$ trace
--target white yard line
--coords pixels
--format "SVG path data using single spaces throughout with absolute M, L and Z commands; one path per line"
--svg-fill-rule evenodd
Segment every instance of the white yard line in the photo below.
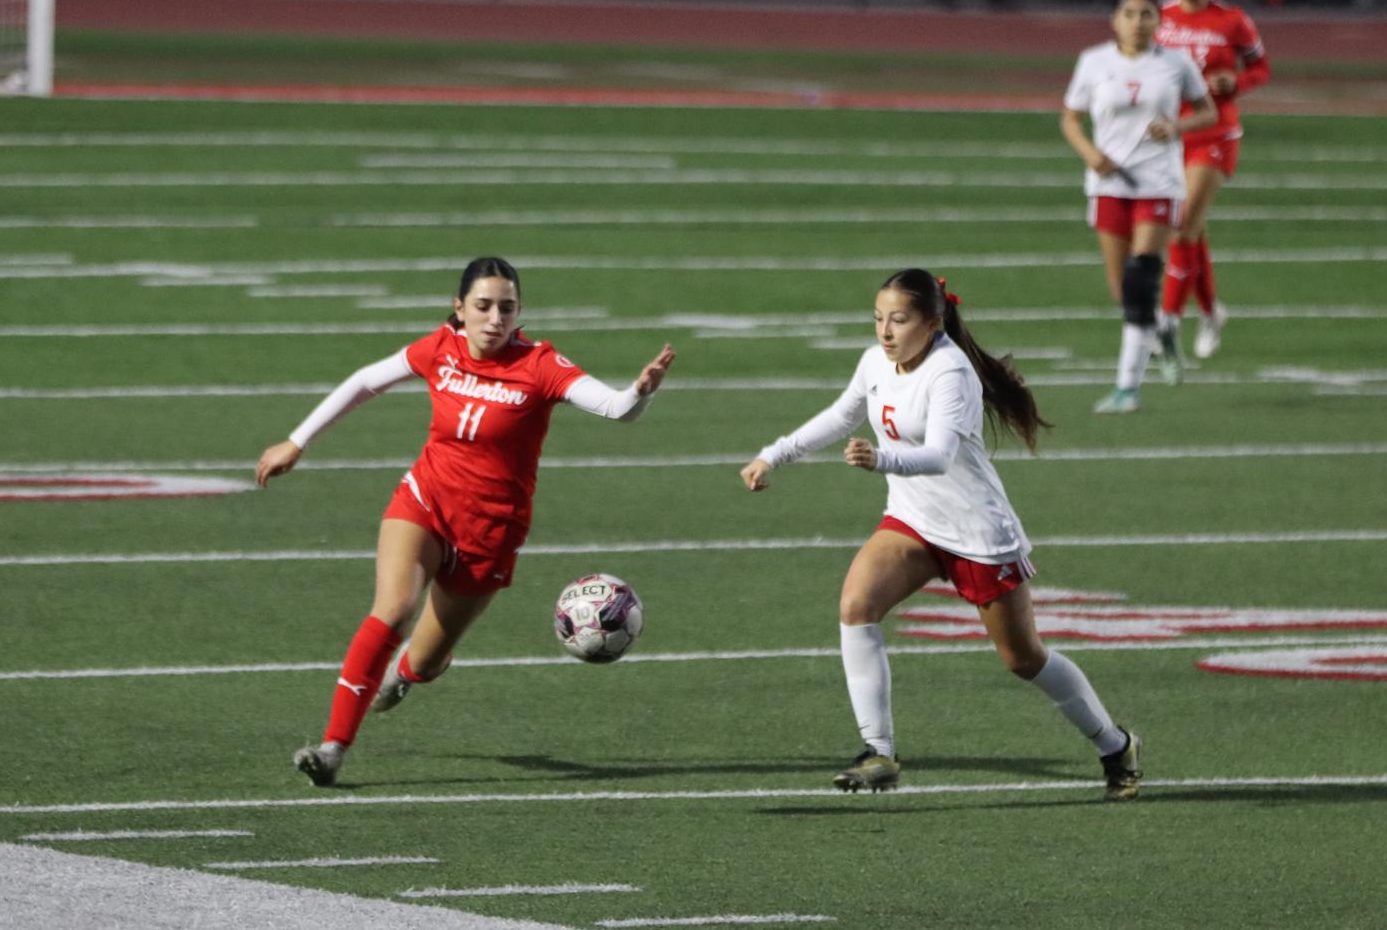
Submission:
M 1184 533 L 1108 536 L 1067 536 L 1039 537 L 1032 541 L 1037 547 L 1096 547 L 1272 545 L 1290 543 L 1387 542 L 1387 529 L 1340 529 L 1274 532 L 1220 533 Z M 367 560 L 375 558 L 374 550 L 245 550 L 229 551 L 122 553 L 72 553 L 45 555 L 12 555 L 0 557 L 0 567 L 66 566 L 100 564 L 164 564 Z M 859 548 L 863 541 L 859 538 L 796 538 L 709 540 L 636 540 L 569 544 L 527 545 L 520 551 L 527 556 L 632 553 L 783 551 Z
M 332 215 L 324 221 L 328 226 L 420 228 L 463 226 L 472 227 L 538 227 L 594 225 L 607 226 L 788 225 L 937 224 L 1018 224 L 1072 222 L 1080 220 L 1084 209 L 1080 206 L 1021 208 L 912 208 L 693 210 L 575 210 L 557 211 L 529 210 L 465 213 L 373 213 Z M 1312 222 L 1341 223 L 1387 221 L 1387 209 L 1366 207 L 1312 207 L 1286 206 L 1219 208 L 1219 223 Z
M 560 926 L 522 920 L 494 918 L 443 907 L 381 900 L 220 875 L 75 854 L 24 844 L 0 844 L 0 873 L 6 878 L 0 889 L 0 924 L 16 928 L 115 928 L 178 927 L 202 930 L 245 930 L 250 927 L 279 930 L 529 930 L 568 930 Z
M 556 307 L 525 310 L 525 324 L 540 323 L 544 333 L 692 329 L 706 335 L 715 331 L 728 335 L 746 334 L 780 338 L 802 331 L 817 336 L 824 327 L 851 326 L 866 330 L 870 317 L 861 311 L 784 314 L 672 313 L 654 317 L 614 317 L 603 307 Z M 307 320 L 266 323 L 75 323 L 60 325 L 20 325 L 0 327 L 0 337 L 47 338 L 174 337 L 320 335 L 350 335 L 399 332 L 415 334 L 433 330 L 441 317 L 414 321 L 331 323 Z M 1239 307 L 1237 313 L 1238 322 L 1297 319 L 1387 319 L 1387 307 L 1306 305 Z M 1115 310 L 1096 308 L 1006 308 L 970 310 L 968 322 L 1048 323 L 1059 321 L 1114 321 Z M 196 284 L 245 284 L 260 292 L 254 296 L 338 296 L 371 287 L 367 285 L 318 285 L 265 287 L 266 276 L 191 279 L 169 278 L 165 283 Z M 368 298 L 355 301 L 357 309 L 446 309 L 447 298 L 434 295 Z M 739 383 L 762 383 L 758 380 L 739 379 Z
M 352 274 L 413 272 L 457 272 L 457 256 L 436 257 L 182 264 L 156 261 L 129 261 L 94 265 L 0 266 L 0 279 L 54 279 L 132 277 L 147 278 L 171 277 L 187 281 L 216 280 L 245 275 Z M 890 271 L 918 263 L 919 255 L 837 256 L 781 256 L 759 255 L 691 256 L 516 255 L 511 257 L 518 268 L 556 270 L 802 272 Z M 1379 263 L 1387 260 L 1387 247 L 1342 246 L 1313 249 L 1230 249 L 1219 251 L 1219 261 L 1224 264 L 1277 264 Z M 931 260 L 935 267 L 959 269 L 968 268 L 1089 267 L 1101 262 L 1094 251 L 1065 252 L 940 254 Z
M 0 326 L 0 338 L 60 338 L 171 337 L 247 336 L 401 334 L 416 334 L 429 332 L 441 324 L 441 320 L 334 323 L 241 323 L 89 325 L 55 326 Z M 342 288 L 311 286 L 306 288 L 290 287 L 258 287 L 252 297 L 355 297 L 367 290 L 361 287 Z
M 1073 152 L 1060 143 L 1001 143 L 985 140 L 912 141 L 908 142 L 840 141 L 806 137 L 769 140 L 755 137 L 492 134 L 349 132 L 301 132 L 281 130 L 249 130 L 217 132 L 130 132 L 0 133 L 0 146 L 54 148 L 81 147 L 179 147 L 226 148 L 291 147 L 375 148 L 389 150 L 529 151 L 804 156 L 835 156 L 919 159 L 926 156 L 1073 161 Z M 1387 159 L 1387 148 L 1368 146 L 1288 145 L 1257 152 L 1252 160 L 1304 162 L 1338 162 L 1378 164 Z
M 206 385 L 150 385 L 74 388 L 0 388 L 0 400 L 67 400 L 155 398 L 244 397 L 325 395 L 338 385 L 331 383 L 301 383 L 295 384 Z M 808 391 L 818 390 L 840 392 L 845 382 L 840 378 L 686 378 L 667 381 L 661 390 L 672 393 L 723 391 L 733 392 Z M 1310 379 L 1288 378 L 1262 372 L 1251 375 L 1211 372 L 1191 372 L 1184 378 L 1184 384 L 1208 386 L 1235 386 L 1302 383 L 1311 386 L 1322 384 L 1353 388 L 1363 385 L 1361 377 L 1347 384 L 1332 372 L 1326 372 L 1322 383 Z M 1032 387 L 1069 388 L 1086 388 L 1111 385 L 1111 374 L 1068 361 L 1062 371 L 1028 375 L 1025 382 Z M 411 382 L 392 389 L 394 395 L 425 393 L 424 384 Z M 1371 387 L 1351 393 L 1369 393 Z
M 257 228 L 260 220 L 252 216 L 187 217 L 146 215 L 111 215 L 24 216 L 8 215 L 0 217 L 0 229 L 233 229 Z
M 64 388 L 0 388 L 0 398 L 4 401 L 92 401 L 97 398 L 118 401 L 139 398 L 260 398 L 264 396 L 326 395 L 337 384 L 191 384 L 174 386 L 147 384 L 124 387 Z M 667 381 L 661 389 L 672 394 L 697 391 L 843 391 L 844 378 L 686 378 Z M 1026 384 L 1042 388 L 1075 388 L 1112 387 L 1112 374 L 1068 363 L 1064 370 L 1048 374 L 1027 374 Z M 1298 378 L 1269 377 L 1262 373 L 1248 375 L 1210 372 L 1186 374 L 1184 384 L 1218 387 L 1298 383 Z M 1338 388 L 1350 388 L 1354 394 L 1367 394 L 1373 390 L 1357 380 L 1353 384 L 1333 383 L 1333 374 L 1326 373 L 1325 383 Z M 412 383 L 391 389 L 392 395 L 423 394 L 425 385 Z M 1307 387 L 1317 387 L 1315 381 L 1303 381 Z
M 153 276 L 142 279 L 139 284 L 144 287 L 248 287 L 272 284 L 272 277 L 265 275 L 228 275 L 221 276 L 189 278 Z
M 778 913 L 763 915 L 742 915 L 730 914 L 684 917 L 602 919 L 594 922 L 595 926 L 606 928 L 683 927 L 742 925 L 751 925 L 837 922 L 837 917 L 825 915 L 806 915 L 791 913 Z
M 947 170 L 746 169 L 551 168 L 480 168 L 379 170 L 126 173 L 46 173 L 0 174 L 0 189 L 91 189 L 95 188 L 234 187 L 486 186 L 505 185 L 562 186 L 650 186 L 675 187 L 775 185 L 833 187 L 966 187 L 996 189 L 1077 188 L 1077 176 L 1073 170 L 1054 172 L 963 172 Z M 1243 173 L 1237 177 L 1240 190 L 1304 191 L 1387 191 L 1387 176 L 1378 174 L 1340 175 Z
M 1082 218 L 1082 207 L 1049 207 L 1045 208 L 950 208 L 724 210 L 617 210 L 525 211 L 461 213 L 380 213 L 332 215 L 322 221 L 325 226 L 424 228 L 457 226 L 498 227 L 716 225 L 836 225 L 940 223 L 959 224 L 1021 224 L 1075 221 Z M 262 221 L 252 216 L 205 217 L 76 215 L 72 216 L 0 216 L 0 229 L 64 228 L 75 229 L 240 229 L 260 227 Z M 1387 208 L 1270 206 L 1219 209 L 1219 223 L 1313 222 L 1336 223 L 1379 223 L 1387 220 Z
M 419 856 L 383 856 L 377 857 L 343 858 L 327 857 L 292 860 L 225 861 L 204 863 L 200 868 L 232 871 L 243 870 L 297 868 L 330 868 L 406 864 L 436 864 L 443 861 L 435 857 Z
M 994 461 L 1033 462 L 1184 460 L 1292 457 L 1387 456 L 1387 443 L 1361 443 L 1299 444 L 1287 443 L 1228 446 L 1202 446 L 1048 449 L 1034 455 L 1019 449 L 998 449 L 991 456 Z M 250 471 L 256 466 L 256 460 L 111 461 L 0 462 L 0 480 L 18 475 L 167 472 Z M 601 456 L 585 457 L 547 456 L 540 461 L 543 469 L 583 469 L 719 467 L 745 464 L 747 452 L 737 452 L 665 456 Z M 415 459 L 402 457 L 377 459 L 306 459 L 296 466 L 297 470 L 351 471 L 408 469 Z M 816 452 L 796 464 L 841 464 L 840 456 Z
M 361 156 L 358 161 L 359 167 L 368 169 L 397 168 L 452 169 L 488 168 L 560 168 L 583 169 L 653 169 L 674 170 L 678 168 L 676 160 L 669 156 L 544 153 L 472 153 L 409 154 L 390 153 Z
M 401 310 L 405 309 L 432 310 L 445 316 L 450 310 L 450 297 L 445 294 L 427 294 L 423 295 L 400 295 L 359 299 L 355 303 L 355 308 L 366 310 Z M 549 306 L 536 308 L 526 306 L 523 312 L 522 323 L 526 325 L 542 321 L 547 322 L 577 320 L 596 320 L 610 317 L 610 309 L 600 306 Z M 434 323 L 442 321 L 439 317 L 435 317 Z
M 301 285 L 297 286 L 264 285 L 251 287 L 247 292 L 249 297 L 256 298 L 370 298 L 384 296 L 388 290 L 382 285 Z
M 0 400 L 61 400 L 230 397 L 299 396 L 325 395 L 336 387 L 335 383 L 316 383 L 221 385 L 143 385 L 71 388 L 0 388 Z M 842 378 L 693 378 L 671 379 L 661 389 L 668 392 L 768 392 L 841 391 L 845 383 Z M 1320 371 L 1315 377 L 1289 377 L 1278 371 L 1268 369 L 1251 375 L 1216 373 L 1192 373 L 1185 379 L 1188 384 L 1234 386 L 1298 383 L 1345 388 L 1362 388 L 1368 382 L 1387 380 L 1387 374 L 1380 370 L 1357 372 Z M 1043 387 L 1088 387 L 1111 384 L 1111 376 L 1086 371 L 1080 367 L 1081 361 L 1064 361 L 1065 370 L 1044 374 L 1028 374 L 1027 384 Z M 394 395 L 425 393 L 424 384 L 411 382 L 392 389 Z
M 222 385 L 206 385 L 164 386 L 156 385 L 113 388 L 102 387 L 65 389 L 40 389 L 0 388 L 0 399 L 13 400 L 23 399 L 38 400 L 71 399 L 122 399 L 168 397 L 242 397 L 324 395 L 337 386 L 329 383 L 301 383 L 296 384 Z M 405 385 L 396 389 L 391 393 L 421 393 L 423 389 Z
M 648 802 L 716 800 L 759 800 L 832 798 L 842 803 L 843 792 L 830 788 L 755 788 L 749 789 L 662 791 L 600 791 L 539 793 L 535 794 L 499 793 L 408 795 L 314 794 L 306 797 L 253 799 L 160 800 L 56 804 L 0 805 L 0 815 L 71 814 L 147 811 L 194 810 L 248 810 L 317 807 L 463 805 L 535 804 L 605 802 Z M 1291 787 L 1342 787 L 1387 786 L 1387 774 L 1337 776 L 1323 775 L 1271 777 L 1158 779 L 1143 780 L 1143 789 Z M 1102 783 L 1094 779 L 1032 782 L 904 785 L 892 793 L 898 796 L 930 796 L 1093 791 Z
M 556 885 L 512 885 L 466 888 L 433 888 L 413 889 L 397 892 L 397 897 L 412 899 L 435 898 L 527 896 L 547 896 L 600 893 L 635 893 L 644 890 L 639 886 L 617 883 L 565 883 Z
M 1387 633 L 1329 638 L 1325 636 L 1287 635 L 1221 637 L 1194 635 L 1179 639 L 1143 640 L 1063 640 L 1065 652 L 1093 651 L 1106 652 L 1276 648 L 1306 646 L 1353 646 L 1376 647 L 1387 644 Z M 194 677 L 221 675 L 338 671 L 342 661 L 205 666 L 181 666 L 29 670 L 0 672 L 0 681 L 29 681 L 125 678 Z M 767 650 L 701 651 L 678 653 L 631 653 L 622 658 L 622 664 L 747 661 L 814 658 L 838 659 L 841 651 L 835 647 L 805 647 Z M 557 655 L 458 659 L 452 664 L 460 668 L 487 669 L 493 668 L 580 667 L 570 656 Z M 978 642 L 942 642 L 923 644 L 893 643 L 888 650 L 892 656 L 929 656 L 992 653 L 992 645 Z
M 124 830 L 100 832 L 94 831 L 81 831 L 38 833 L 27 834 L 19 837 L 20 840 L 45 843 L 123 840 L 151 840 L 201 838 L 254 837 L 254 832 L 246 830 L 210 829 L 206 830 Z

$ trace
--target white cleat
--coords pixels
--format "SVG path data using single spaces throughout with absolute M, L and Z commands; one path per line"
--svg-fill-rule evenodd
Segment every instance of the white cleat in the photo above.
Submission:
M 1215 301 L 1212 313 L 1207 315 L 1201 314 L 1198 329 L 1194 343 L 1194 353 L 1197 358 L 1204 359 L 1212 357 L 1219 349 L 1221 342 L 1221 332 L 1225 325 L 1228 317 L 1227 309 L 1221 301 Z
M 307 775 L 314 786 L 321 787 L 329 787 L 335 784 L 337 775 L 343 761 L 345 749 L 340 743 L 328 742 L 316 747 L 310 746 L 302 748 L 294 754 L 293 761 L 297 770 Z
M 1161 351 L 1156 357 L 1163 380 L 1170 386 L 1177 386 L 1182 383 L 1184 367 L 1179 345 L 1178 332 L 1174 324 L 1158 329 L 1157 333 Z
M 1118 388 L 1103 398 L 1093 407 L 1093 413 L 1101 415 L 1124 414 L 1133 413 L 1140 409 L 1140 399 L 1138 389 L 1122 389 Z
M 412 683 L 402 677 L 399 673 L 397 664 L 387 675 L 369 708 L 372 713 L 383 713 L 392 709 L 400 703 L 408 693 Z
M 370 707 L 372 713 L 383 713 L 392 709 L 400 703 L 410 691 L 413 683 L 402 676 L 399 671 L 402 660 L 409 648 L 409 641 L 406 640 L 392 658 L 388 671 Z M 449 668 L 454 660 L 451 653 L 444 663 L 442 670 L 427 680 L 432 681 Z

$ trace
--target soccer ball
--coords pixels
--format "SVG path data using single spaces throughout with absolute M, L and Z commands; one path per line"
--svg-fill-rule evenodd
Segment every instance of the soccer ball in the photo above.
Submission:
M 617 660 L 627 651 L 643 629 L 643 605 L 629 584 L 612 575 L 599 573 L 584 576 L 567 585 L 560 594 L 555 609 L 555 633 L 563 647 L 574 656 L 588 663 L 609 663 Z

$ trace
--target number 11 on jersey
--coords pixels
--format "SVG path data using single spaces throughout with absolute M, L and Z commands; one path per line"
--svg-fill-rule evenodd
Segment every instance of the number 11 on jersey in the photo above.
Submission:
M 480 423 L 487 408 L 486 404 L 478 405 L 469 402 L 460 412 L 456 435 L 458 439 L 474 440 Z

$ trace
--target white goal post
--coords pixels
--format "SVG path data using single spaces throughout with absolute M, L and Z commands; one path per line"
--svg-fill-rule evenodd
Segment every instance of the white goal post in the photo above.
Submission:
M 0 0 L 0 93 L 50 96 L 53 86 L 55 0 Z

